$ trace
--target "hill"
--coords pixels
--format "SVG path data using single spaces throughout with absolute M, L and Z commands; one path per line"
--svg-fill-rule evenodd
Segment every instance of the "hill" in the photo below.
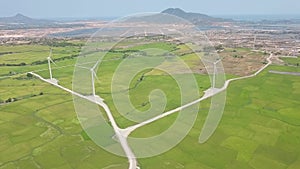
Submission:
M 0 18 L 0 23 L 7 24 L 35 24 L 33 25 L 38 24 L 48 24 L 53 23 L 56 21 L 46 20 L 38 19 L 34 19 L 18 13 L 14 16 L 10 17 L 4 17 Z
M 61 27 L 65 28 L 66 27 L 70 27 L 83 26 L 83 24 L 71 24 L 55 21 L 54 20 L 38 19 L 31 18 L 22 14 L 19 14 L 19 13 L 14 16 L 8 17 L 0 17 L 0 29 L 20 29 L 39 28 L 46 28 Z
M 189 21 L 195 24 L 207 23 L 220 22 L 233 22 L 233 20 L 229 19 L 217 18 L 213 17 L 203 14 L 198 13 L 186 12 L 183 10 L 179 8 L 169 8 L 161 12 L 162 13 L 173 15 L 179 17 L 180 17 Z

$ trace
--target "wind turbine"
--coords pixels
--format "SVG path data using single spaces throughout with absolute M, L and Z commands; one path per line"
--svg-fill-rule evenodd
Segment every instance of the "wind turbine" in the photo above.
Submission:
M 50 50 L 49 56 L 47 57 L 48 63 L 49 72 L 50 76 L 50 80 L 56 83 L 57 83 L 57 80 L 53 78 L 51 66 L 51 62 L 56 65 L 56 63 L 51 59 L 52 53 L 52 47 Z
M 96 78 L 99 82 L 99 80 L 94 70 L 95 70 L 95 69 L 97 65 L 96 63 L 95 66 L 90 69 L 92 81 L 92 96 L 91 96 L 93 100 L 94 100 L 101 103 L 101 101 L 102 103 L 104 99 L 97 95 L 96 96 L 95 85 L 95 80 Z
M 256 40 L 257 36 L 255 34 L 254 36 L 253 49 L 254 51 L 255 49 Z
M 50 50 L 49 56 L 47 57 L 49 70 L 50 76 L 51 81 L 53 79 L 51 66 L 51 62 L 56 65 L 52 59 L 51 60 L 52 52 L 52 47 Z
M 95 71 L 94 70 L 96 66 L 95 66 L 91 68 L 86 67 L 82 66 L 77 66 L 79 65 L 75 66 L 83 69 L 89 70 L 91 74 L 91 78 L 92 90 L 92 97 L 96 97 L 97 95 L 96 96 L 95 85 L 95 80 L 96 78 L 99 82 L 99 80 L 97 76 Z
M 293 56 L 297 57 L 297 50 L 296 45 L 293 51 Z
M 213 80 L 213 84 L 212 88 L 214 89 L 215 88 L 216 80 L 217 66 L 216 67 L 217 63 L 218 63 L 223 59 L 218 58 L 220 59 L 218 59 L 214 62 L 213 63 L 214 67 Z
M 95 87 L 95 78 L 97 78 L 97 76 L 93 68 L 91 68 L 90 71 L 91 71 L 92 83 L 92 96 L 96 96 Z
M 92 83 L 92 99 L 100 103 L 101 103 L 105 100 L 104 99 L 97 95 L 96 96 L 95 85 L 95 80 L 96 78 L 99 82 L 99 80 L 96 74 L 95 70 L 100 62 L 101 62 L 101 59 L 99 59 L 94 65 L 94 66 L 89 69 L 91 73 Z
M 101 60 L 100 58 L 94 65 L 94 66 L 90 68 L 92 80 L 92 92 L 93 96 L 96 96 L 95 87 L 95 77 L 98 81 L 99 79 L 97 77 L 97 76 L 95 72 L 95 68 L 96 69 Z
M 216 85 L 216 76 L 218 71 L 217 68 L 217 64 L 222 61 L 223 58 L 217 58 L 215 59 L 216 61 L 215 62 L 209 61 L 211 60 L 203 59 L 201 60 L 204 61 L 205 61 L 211 64 L 213 64 L 213 74 L 212 83 L 212 87 L 210 88 L 215 89 Z

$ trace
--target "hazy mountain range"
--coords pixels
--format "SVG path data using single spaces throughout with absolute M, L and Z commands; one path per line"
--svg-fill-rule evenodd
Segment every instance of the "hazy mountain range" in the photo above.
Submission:
M 78 23 L 74 24 L 67 21 L 61 21 L 41 19 L 35 19 L 25 16 L 21 14 L 16 15 L 11 17 L 0 17 L 0 29 L 18 29 L 41 28 L 64 28 L 85 27 L 84 23 Z M 180 17 L 193 23 L 201 28 L 206 29 L 217 28 L 221 28 L 224 22 L 234 24 L 238 23 L 243 24 L 255 23 L 253 22 L 245 22 L 237 21 L 230 19 L 221 18 L 209 16 L 204 14 L 188 12 L 178 8 L 170 8 L 161 12 L 161 13 L 173 15 Z M 255 24 L 263 25 L 266 24 L 299 24 L 300 20 L 298 19 L 290 20 L 278 20 L 274 21 L 274 20 L 270 21 L 266 20 L 260 21 L 256 21 Z M 144 19 L 150 19 L 145 16 L 145 18 L 131 18 L 131 21 L 141 21 Z M 151 18 L 157 21 L 160 17 L 151 16 Z M 93 20 L 98 20 L 96 19 L 90 19 Z
M 44 24 L 55 23 L 55 21 L 48 20 L 36 19 L 31 18 L 23 15 L 21 14 L 17 14 L 17 15 L 10 17 L 4 17 L 0 18 L 0 23 L 13 24 Z
M 232 19 L 228 19 L 218 18 L 213 17 L 203 14 L 198 13 L 186 12 L 183 10 L 179 8 L 169 8 L 165 10 L 160 13 L 164 13 L 177 16 L 178 17 L 180 17 L 194 23 L 209 22 L 233 22 L 233 20 Z
M 61 22 L 52 20 L 40 19 L 35 19 L 25 16 L 21 14 L 17 14 L 17 15 L 10 17 L 1 17 L 0 20 L 0 29 L 20 29 L 35 28 L 39 28 L 54 27 L 52 28 L 63 27 L 63 28 L 70 27 L 83 26 L 83 24 L 68 24 Z

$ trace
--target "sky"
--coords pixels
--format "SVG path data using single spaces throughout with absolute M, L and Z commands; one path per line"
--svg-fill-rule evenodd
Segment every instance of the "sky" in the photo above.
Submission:
M 30 0 L 0 0 L 0 17 L 8 16 L 12 16 L 18 13 L 20 13 L 33 18 L 79 18 L 102 17 L 120 17 L 138 13 L 149 12 L 159 12 L 170 7 L 180 8 L 186 11 L 206 14 L 211 15 L 287 15 L 300 14 L 300 0 L 104 0 Z

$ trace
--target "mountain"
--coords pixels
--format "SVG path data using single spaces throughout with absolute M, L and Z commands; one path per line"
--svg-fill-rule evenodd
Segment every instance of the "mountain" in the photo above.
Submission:
M 197 26 L 201 29 L 221 28 L 224 23 L 233 23 L 234 21 L 230 19 L 217 18 L 209 16 L 204 14 L 187 12 L 179 8 L 169 8 L 165 10 L 158 14 L 145 15 L 141 15 L 127 18 L 123 21 L 130 22 L 147 22 L 152 23 L 150 22 L 157 23 L 174 23 L 179 21 L 179 22 L 183 23 L 185 21 L 182 20 L 184 20 L 191 22 Z M 177 16 L 175 17 L 171 17 L 167 15 Z M 180 20 L 177 18 L 180 18 L 184 19 Z
M 161 13 L 173 15 L 179 17 L 180 17 L 189 21 L 195 24 L 200 24 L 218 22 L 233 22 L 233 20 L 229 19 L 217 18 L 213 17 L 203 14 L 198 13 L 186 12 L 183 10 L 179 8 L 169 8 L 165 10 L 161 12 Z
M 9 17 L 0 17 L 0 29 L 20 29 L 39 28 L 61 28 L 72 27 L 85 26 L 82 24 L 69 24 L 67 23 L 50 20 L 42 19 L 35 19 L 25 16 L 21 14 L 16 14 L 15 16 Z
M 9 24 L 34 24 L 32 25 L 39 24 L 45 24 L 54 23 L 54 21 L 38 19 L 34 19 L 23 15 L 21 14 L 16 14 L 15 16 L 9 17 L 4 17 L 0 18 L 0 23 Z

